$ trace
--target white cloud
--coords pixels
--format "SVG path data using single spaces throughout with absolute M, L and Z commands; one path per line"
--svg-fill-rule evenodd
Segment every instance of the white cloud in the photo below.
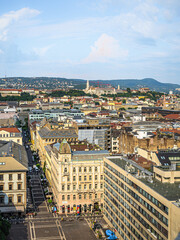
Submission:
M 3 54 L 4 53 L 0 48 L 0 54 Z
M 10 25 L 23 19 L 23 20 L 30 17 L 33 17 L 39 14 L 40 12 L 38 10 L 34 9 L 26 8 L 22 8 L 22 9 L 15 11 L 11 11 L 5 14 L 0 17 L 0 39 L 1 41 L 5 41 L 7 40 L 7 36 L 8 30 L 10 26 Z
M 129 51 L 121 49 L 117 40 L 114 38 L 106 34 L 102 34 L 94 44 L 94 46 L 91 46 L 91 51 L 89 55 L 82 61 L 82 63 L 99 62 L 106 62 L 110 59 L 119 58 L 123 58 L 127 56 Z
M 45 56 L 45 55 L 49 49 L 53 47 L 55 45 L 50 45 L 40 48 L 34 48 L 33 51 L 34 51 L 36 55 L 41 56 Z

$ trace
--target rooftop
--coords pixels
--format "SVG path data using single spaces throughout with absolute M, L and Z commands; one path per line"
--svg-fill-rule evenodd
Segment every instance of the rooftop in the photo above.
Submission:
M 19 163 L 22 165 L 23 165 L 23 169 L 27 169 L 28 167 L 28 160 L 26 151 L 24 147 L 24 146 L 21 145 L 11 141 L 10 142 L 4 141 L 0 141 L 0 157 L 2 157 L 4 162 L 6 159 L 13 158 Z M 11 161 L 7 161 L 8 164 L 3 165 L 0 165 L 0 171 L 14 170 L 13 169 L 13 167 Z
M 174 184 L 168 183 L 162 183 L 159 181 L 153 178 L 153 181 L 150 181 L 150 177 L 154 176 L 153 175 L 152 173 L 139 166 L 139 165 L 132 161 L 122 157 L 121 158 L 117 157 L 108 157 L 108 159 L 121 168 L 126 171 L 126 168 L 127 164 L 131 164 L 134 168 L 134 171 L 130 173 L 129 171 L 128 174 L 130 174 L 149 187 L 162 196 L 170 201 L 175 201 L 179 199 L 180 199 L 180 183 L 172 183 Z M 144 176 L 145 177 L 139 177 L 137 173 L 139 169 Z
M 43 138 L 76 138 L 78 137 L 74 129 L 60 129 L 50 130 L 46 127 L 42 128 L 39 132 L 39 135 Z

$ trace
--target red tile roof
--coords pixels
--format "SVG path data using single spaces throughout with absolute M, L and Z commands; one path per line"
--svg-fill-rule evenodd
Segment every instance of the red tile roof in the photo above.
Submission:
M 163 118 L 173 119 L 180 120 L 180 114 L 170 114 L 168 115 L 167 115 Z
M 0 128 L 0 131 L 6 131 L 12 133 L 20 133 L 19 129 L 15 127 L 11 127 L 13 128 Z

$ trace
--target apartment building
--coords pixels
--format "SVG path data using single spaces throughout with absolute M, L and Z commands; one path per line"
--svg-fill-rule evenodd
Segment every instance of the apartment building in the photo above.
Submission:
M 14 127 L 3 127 L 5 128 L 0 128 L 0 140 L 8 141 L 12 141 L 17 143 L 21 145 L 22 145 L 22 134 L 20 130 L 18 128 Z
M 26 183 L 26 173 L 28 170 L 28 162 L 27 155 L 25 149 L 22 145 L 12 142 L 0 141 L 0 210 L 1 214 L 16 213 L 20 215 L 25 213 L 27 200 L 26 195 L 27 195 L 26 188 L 27 188 Z
M 104 150 L 94 151 L 88 151 L 88 149 L 85 151 L 72 151 L 70 144 L 64 139 L 61 143 L 57 143 L 45 146 L 46 154 L 46 175 L 51 185 L 54 196 L 54 200 L 57 204 L 58 209 L 60 213 L 71 213 L 76 212 L 77 208 L 85 211 L 89 209 L 98 207 L 103 208 L 103 158 L 109 155 L 108 151 Z
M 134 162 L 124 158 L 112 157 L 104 158 L 104 216 L 107 221 L 120 239 L 130 240 L 156 240 L 154 239 L 162 240 L 174 240 L 179 235 L 180 229 L 180 193 L 179 189 L 180 183 L 180 170 L 173 171 L 172 169 L 165 167 L 154 167 L 154 178 L 153 173 L 146 170 L 141 167 Z

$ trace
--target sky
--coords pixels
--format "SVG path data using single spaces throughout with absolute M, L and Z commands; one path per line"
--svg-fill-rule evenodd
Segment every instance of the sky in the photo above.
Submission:
M 1 0 L 0 15 L 0 77 L 26 76 L 27 77 L 60 77 L 90 79 L 132 79 L 153 78 L 161 82 L 180 83 L 180 0 L 65 0 Z

